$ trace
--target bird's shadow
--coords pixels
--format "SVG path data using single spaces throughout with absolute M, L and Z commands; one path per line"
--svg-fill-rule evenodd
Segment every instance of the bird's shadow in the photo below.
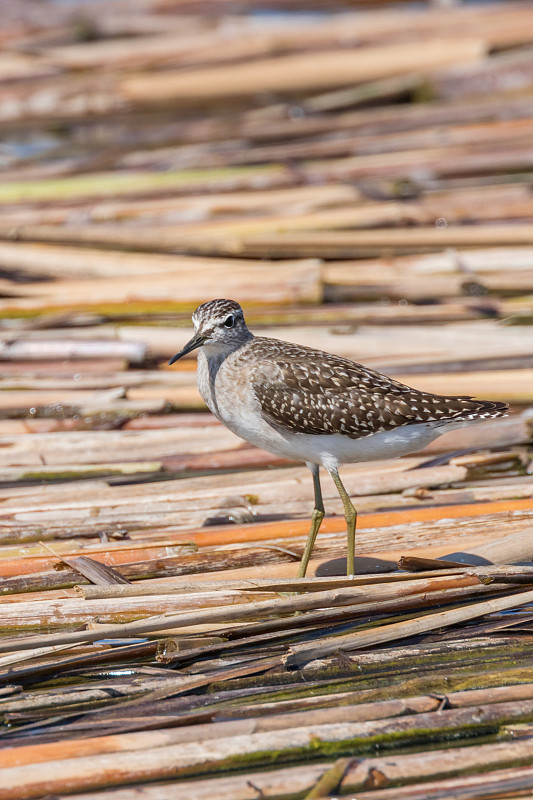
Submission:
M 397 570 L 398 566 L 396 561 L 366 557 L 355 557 L 355 575 L 393 572 Z M 316 577 L 346 576 L 347 568 L 347 562 L 346 558 L 336 558 L 321 564 L 317 568 L 315 573 Z
M 397 561 L 365 557 L 355 557 L 355 575 L 394 572 L 398 571 L 398 565 Z M 458 551 L 441 557 L 435 560 L 451 561 L 469 566 L 487 566 L 494 564 L 481 556 L 466 552 Z M 347 560 L 343 558 L 336 558 L 321 564 L 316 568 L 315 577 L 322 577 L 345 576 L 347 568 Z M 532 566 L 533 562 L 523 560 L 516 563 L 525 566 Z

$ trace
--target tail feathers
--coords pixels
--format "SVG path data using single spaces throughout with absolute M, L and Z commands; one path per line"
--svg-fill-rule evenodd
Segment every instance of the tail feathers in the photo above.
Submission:
M 506 415 L 509 407 L 507 403 L 496 401 L 477 400 L 470 397 L 456 397 L 448 399 L 460 402 L 461 406 L 454 414 L 450 416 L 450 420 L 458 421 L 461 420 L 480 420 L 501 417 Z

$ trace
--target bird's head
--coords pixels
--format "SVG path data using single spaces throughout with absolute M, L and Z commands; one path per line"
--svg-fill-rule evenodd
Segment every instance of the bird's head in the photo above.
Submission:
M 174 363 L 189 352 L 202 346 L 213 352 L 230 352 L 238 348 L 252 336 L 247 328 L 241 306 L 233 300 L 221 299 L 215 299 L 198 306 L 191 317 L 196 332 L 183 349 L 170 359 L 169 364 Z

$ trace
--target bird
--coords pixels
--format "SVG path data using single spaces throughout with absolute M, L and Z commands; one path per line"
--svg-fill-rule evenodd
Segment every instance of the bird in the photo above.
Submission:
M 311 472 L 314 490 L 314 505 L 309 533 L 299 566 L 298 578 L 305 577 L 318 532 L 325 514 L 320 481 L 320 467 L 329 473 L 342 500 L 347 528 L 347 576 L 355 573 L 355 543 L 357 512 L 339 476 L 339 468 L 342 464 L 396 457 L 419 451 L 446 431 L 491 418 L 504 416 L 508 409 L 507 403 L 475 399 L 467 396 L 442 396 L 415 389 L 349 359 L 302 345 L 255 335 L 248 329 L 240 303 L 227 299 L 213 299 L 198 306 L 191 317 L 195 333 L 182 350 L 170 359 L 169 365 L 198 348 L 197 380 L 200 393 L 210 411 L 238 437 L 277 456 L 306 463 Z

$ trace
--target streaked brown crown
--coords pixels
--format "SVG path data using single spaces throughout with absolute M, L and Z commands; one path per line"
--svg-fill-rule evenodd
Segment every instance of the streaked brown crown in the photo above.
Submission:
M 232 314 L 244 321 L 244 315 L 241 306 L 236 301 L 225 299 L 214 299 L 198 306 L 191 317 L 197 329 L 202 329 L 222 322 L 227 316 Z

